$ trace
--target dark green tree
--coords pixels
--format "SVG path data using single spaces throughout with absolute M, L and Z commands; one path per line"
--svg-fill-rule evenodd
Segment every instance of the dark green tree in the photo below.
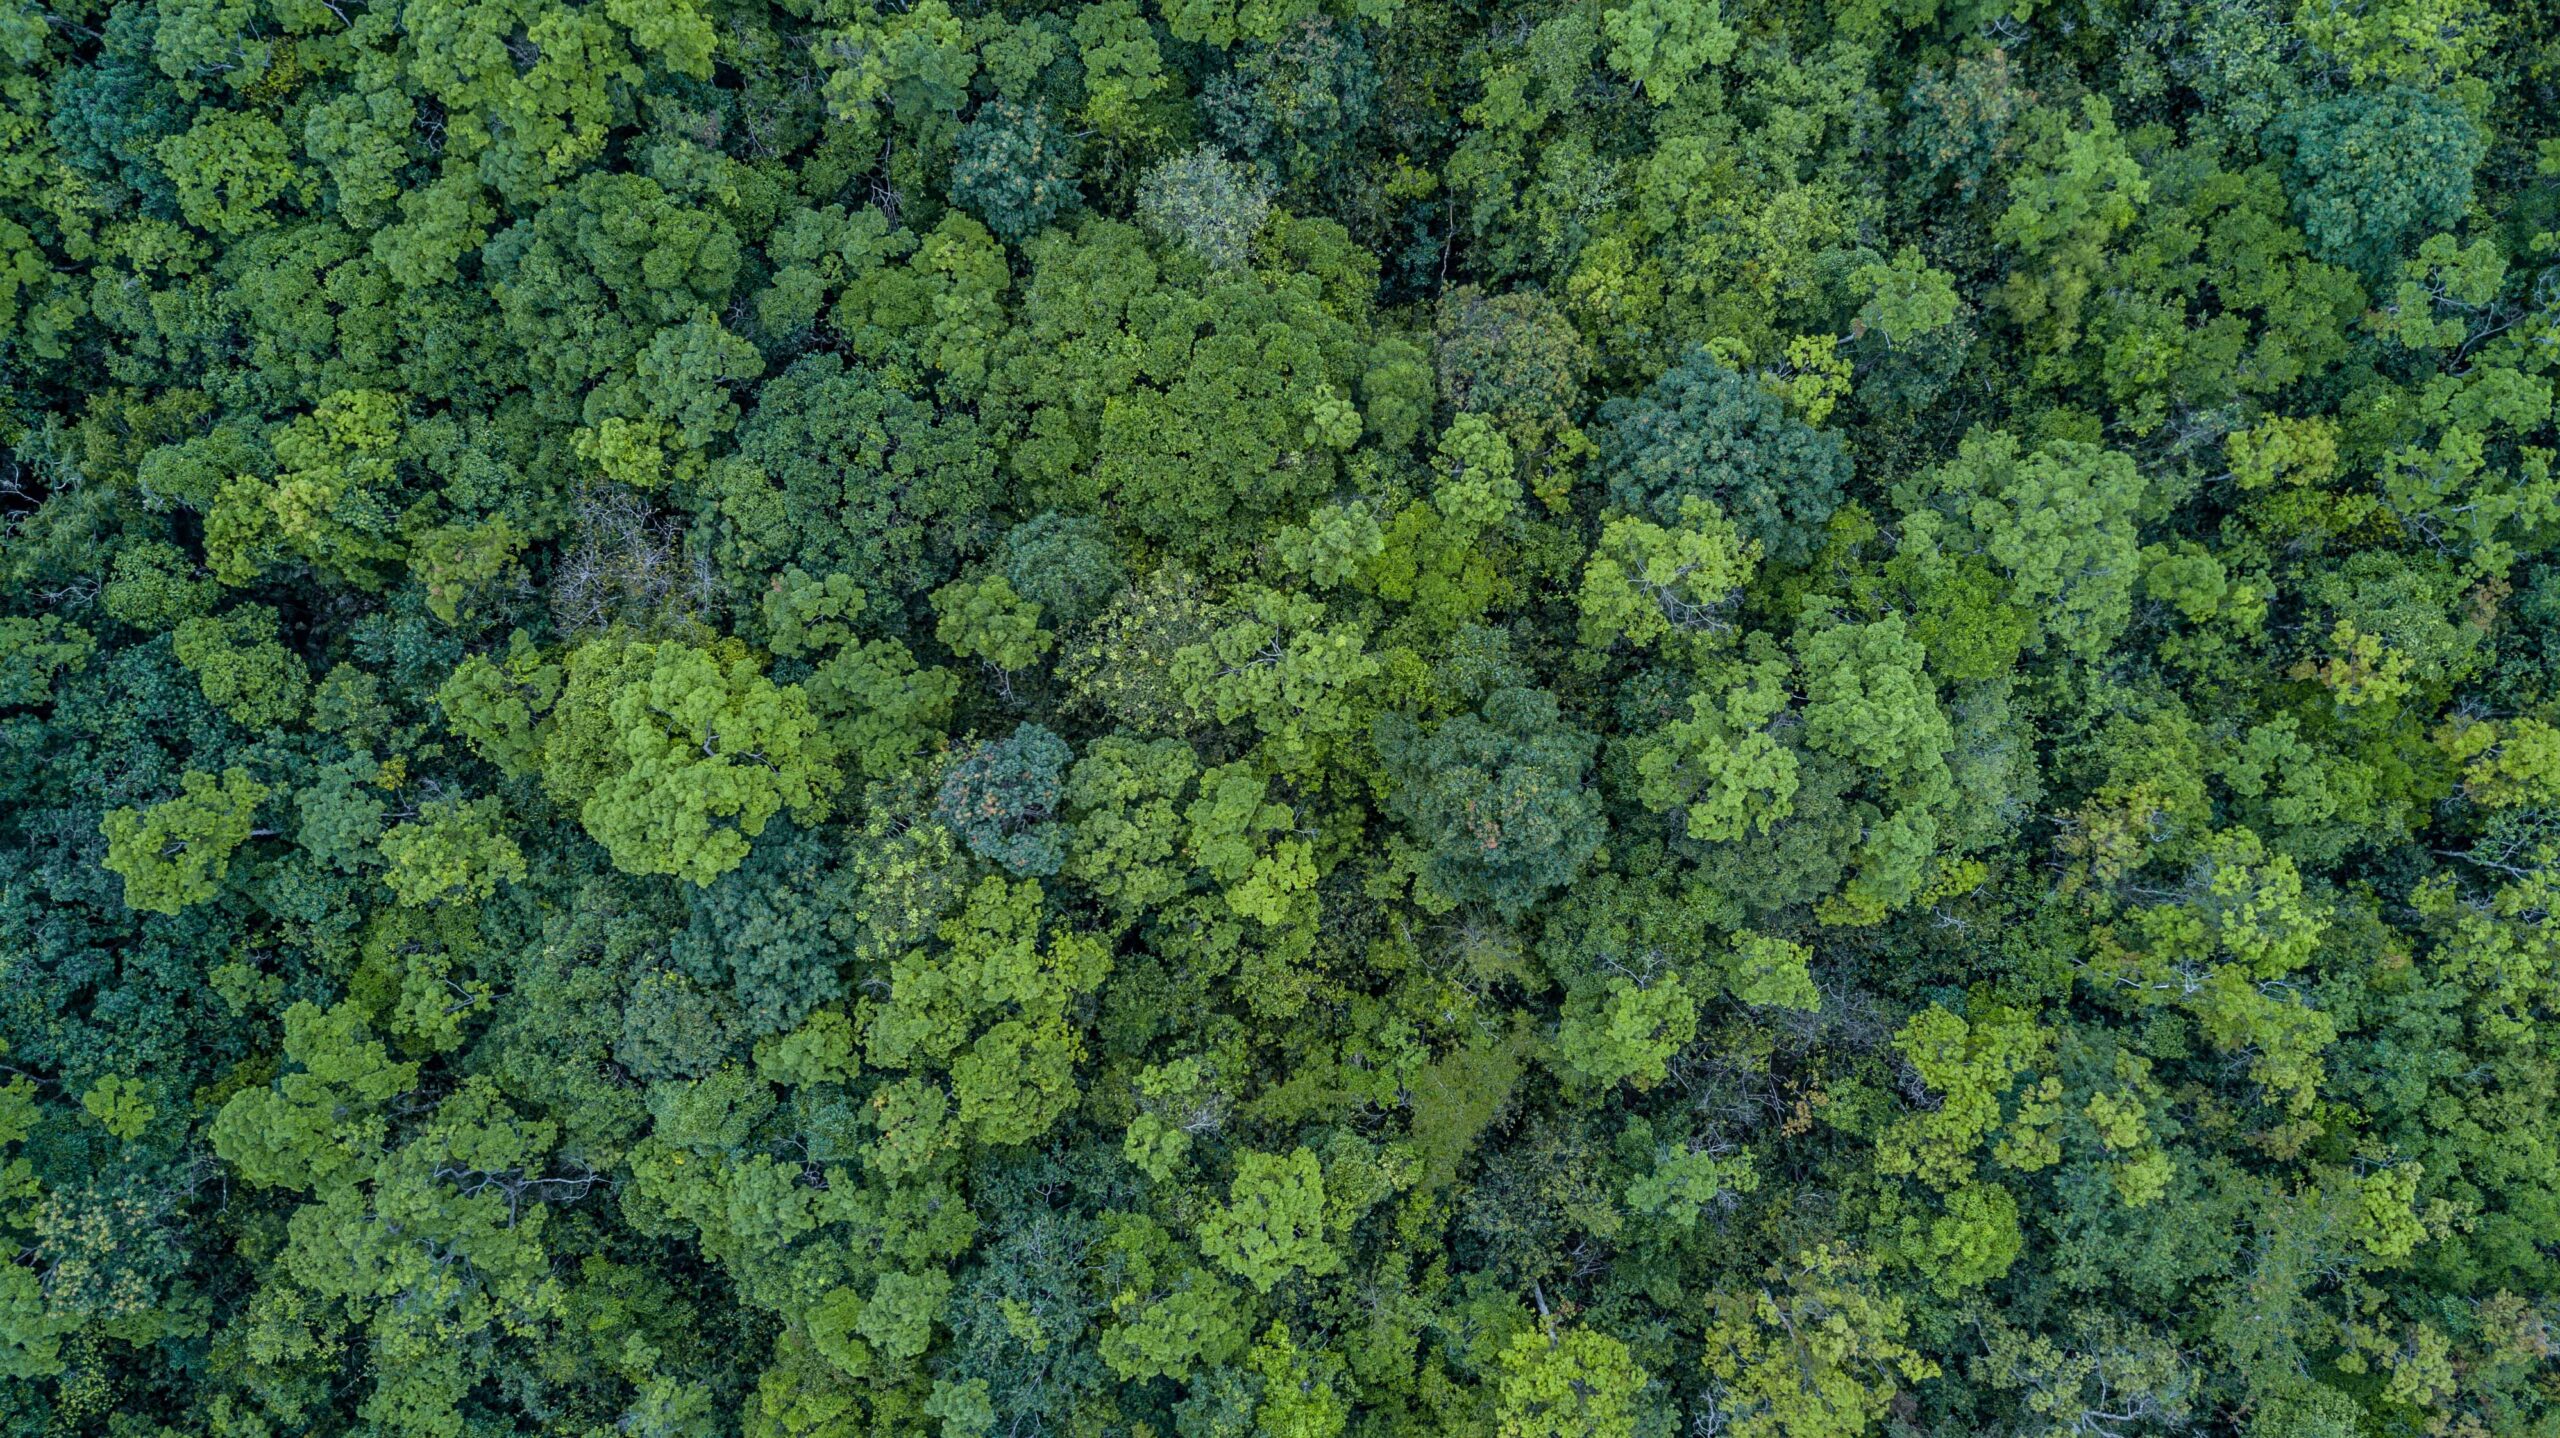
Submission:
M 1599 461 L 1612 503 L 1666 525 L 1680 523 L 1680 501 L 1694 497 L 1714 502 L 1773 563 L 1800 564 L 1811 555 L 1849 480 L 1851 464 L 1838 436 L 1813 429 L 1789 415 L 1775 394 L 1702 352 L 1693 352 L 1634 399 L 1611 401 L 1600 409 Z

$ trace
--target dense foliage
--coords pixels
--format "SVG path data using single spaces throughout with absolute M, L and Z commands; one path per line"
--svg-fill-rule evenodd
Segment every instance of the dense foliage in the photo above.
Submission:
M 2560 9 L 2529 0 L 0 0 L 0 1252 L 0 1437 L 1469 1438 L 2560 1438 Z

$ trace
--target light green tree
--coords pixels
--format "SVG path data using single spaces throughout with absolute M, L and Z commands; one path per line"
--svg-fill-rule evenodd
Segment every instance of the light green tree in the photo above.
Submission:
M 1200 1248 L 1208 1258 L 1264 1294 L 1293 1273 L 1323 1276 L 1342 1269 L 1343 1256 L 1324 1239 L 1325 1191 L 1320 1162 L 1315 1154 L 1302 1146 L 1288 1154 L 1248 1153 L 1240 1159 L 1227 1201 L 1213 1209 L 1200 1227 Z
M 1771 1271 L 1763 1284 L 1717 1295 L 1714 1321 L 1706 1331 L 1704 1366 L 1735 1438 L 1858 1438 L 1883 1416 L 1901 1384 L 1938 1376 L 1938 1366 L 1908 1345 L 1905 1305 L 1876 1291 L 1873 1264 L 1840 1243 L 1804 1251 Z
M 309 669 L 303 658 L 277 641 L 277 612 L 264 605 L 240 605 L 218 616 L 203 616 L 182 621 L 173 634 L 173 649 L 180 662 L 194 673 L 207 699 L 248 730 L 274 730 L 302 716 L 309 695 Z
M 957 656 L 979 658 L 1007 673 L 1029 668 L 1053 647 L 1055 637 L 1041 627 L 1042 607 L 1019 596 L 1005 575 L 992 574 L 976 581 L 956 581 L 935 592 L 932 602 L 939 617 L 935 636 Z
M 1635 515 L 1610 519 L 1585 566 L 1577 602 L 1580 613 L 1579 641 L 1586 646 L 1604 650 L 1622 638 L 1639 647 L 1666 646 L 1674 658 L 1704 653 L 1731 635 L 1730 604 L 1752 576 L 1758 552 L 1756 544 L 1744 541 L 1709 501 L 1692 496 L 1681 500 L 1681 524 L 1667 527 Z
M 100 827 L 109 844 L 104 866 L 123 876 L 125 904 L 136 910 L 174 915 L 186 906 L 214 897 L 228 872 L 232 855 L 253 835 L 252 814 L 271 791 L 236 766 L 214 775 L 191 771 L 181 777 L 181 795 L 145 810 L 123 807 L 106 814 Z
M 1675 971 L 1641 984 L 1625 974 L 1611 974 L 1603 982 L 1576 992 L 1565 1004 L 1557 1038 L 1568 1066 L 1582 1078 L 1605 1086 L 1627 1081 L 1645 1089 L 1664 1079 L 1670 1058 L 1697 1035 L 1698 1004 Z
M 1636 1212 L 1665 1218 L 1684 1230 L 1693 1229 L 1710 1204 L 1726 1193 L 1742 1194 L 1757 1190 L 1760 1174 L 1747 1153 L 1724 1159 L 1704 1150 L 1674 1149 L 1660 1153 L 1652 1169 L 1627 1189 L 1627 1203 Z
M 1732 58 L 1741 34 L 1723 20 L 1719 0 L 1634 0 L 1633 4 L 1604 11 L 1601 30 L 1611 45 L 1607 57 L 1611 67 L 1641 85 L 1650 101 L 1665 105 L 1676 98 L 1683 84 L 1711 65 L 1722 65 Z
M 1751 832 L 1765 833 L 1791 814 L 1799 781 L 1799 756 L 1769 731 L 1791 707 L 1792 666 L 1772 654 L 1711 672 L 1709 685 L 1688 696 L 1689 715 L 1640 740 L 1636 759 L 1637 797 L 1652 812 L 1682 811 L 1685 831 L 1693 840 L 1732 840 Z
M 417 818 L 394 825 L 380 839 L 381 854 L 389 867 L 383 878 L 403 904 L 424 905 L 448 899 L 470 901 L 490 898 L 501 883 L 524 880 L 528 868 L 518 843 L 503 829 L 504 812 L 495 797 L 441 800 L 422 805 Z
M 704 886 L 745 859 L 750 842 L 783 809 L 809 821 L 823 816 L 840 781 L 831 746 L 798 686 L 775 686 L 743 643 L 726 639 L 705 647 L 679 641 L 648 643 L 603 638 L 571 652 L 564 663 L 565 681 L 541 758 L 544 787 L 559 801 L 574 807 L 585 827 L 627 872 L 675 874 Z

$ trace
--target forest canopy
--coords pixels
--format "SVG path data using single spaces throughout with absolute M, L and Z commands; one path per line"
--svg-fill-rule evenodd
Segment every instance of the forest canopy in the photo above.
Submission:
M 2535 0 L 0 0 L 0 1438 L 2560 1438 L 2560 8 Z

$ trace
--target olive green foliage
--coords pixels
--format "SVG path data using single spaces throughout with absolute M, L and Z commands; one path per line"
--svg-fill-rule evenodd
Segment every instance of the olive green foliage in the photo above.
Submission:
M 2560 122 L 2551 7 L 2453 0 L 53 0 L 0 15 L 0 1438 L 2556 1438 L 2560 1379 Z
M 288 650 L 274 638 L 277 614 L 264 606 L 238 606 L 218 617 L 200 616 L 179 622 L 172 635 L 172 649 L 179 661 L 194 673 L 206 699 L 244 727 L 261 730 L 286 723 L 300 716 L 309 688 L 309 668 L 300 656 Z

